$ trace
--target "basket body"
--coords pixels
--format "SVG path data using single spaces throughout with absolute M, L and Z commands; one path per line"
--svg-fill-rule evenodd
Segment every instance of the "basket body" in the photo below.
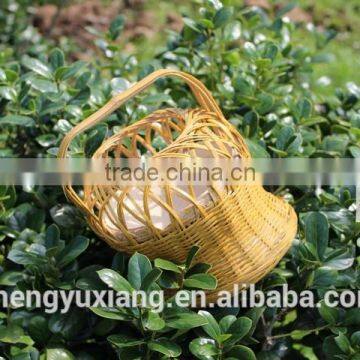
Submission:
M 84 211 L 91 228 L 113 248 L 131 254 L 138 251 L 153 259 L 159 257 L 183 263 L 190 248 L 194 245 L 202 247 L 197 260 L 213 265 L 211 272 L 218 278 L 218 290 L 232 290 L 233 284 L 251 284 L 259 280 L 276 265 L 289 248 L 297 230 L 297 218 L 293 208 L 283 200 L 267 192 L 259 184 L 225 185 L 211 183 L 203 187 L 200 194 L 191 184 L 185 188 L 173 184 L 167 185 L 159 192 L 155 184 L 142 186 L 135 190 L 131 187 L 126 188 L 113 185 L 84 187 L 84 196 L 81 200 L 71 186 L 64 187 L 68 198 Z M 209 95 L 200 84 L 194 82 L 189 85 L 194 90 L 195 83 L 199 90 L 197 98 L 202 105 L 200 109 L 188 110 L 165 109 L 157 111 L 106 140 L 94 154 L 94 158 L 119 157 L 140 157 L 139 147 L 155 158 L 172 158 L 195 157 L 206 154 L 217 159 L 230 159 L 235 156 L 242 158 L 250 158 L 249 152 L 241 136 L 234 127 L 225 120 L 211 97 L 209 101 L 203 100 Z M 60 156 L 66 156 L 66 149 L 72 137 L 76 135 L 76 131 L 62 143 Z M 154 139 L 160 138 L 165 145 L 160 151 L 153 146 Z M 154 217 L 155 208 L 167 220 L 159 224 Z M 177 201 L 182 203 L 181 207 L 176 206 Z M 81 130 L 90 127 L 85 125 Z
M 224 290 L 231 291 L 234 284 L 249 285 L 258 281 L 274 268 L 288 250 L 296 234 L 297 224 L 297 218 L 294 210 L 282 200 L 274 197 L 260 186 L 251 185 L 246 187 L 242 186 L 226 196 L 213 207 L 207 210 L 207 215 L 188 224 L 184 230 L 175 229 L 168 233 L 163 233 L 161 237 L 153 237 L 140 243 L 128 243 L 121 241 L 111 234 L 104 232 L 104 227 L 90 215 L 88 221 L 93 230 L 111 246 L 117 250 L 132 254 L 137 251 L 146 255 L 152 259 L 159 257 L 179 262 L 183 262 L 186 258 L 188 252 L 193 245 L 201 246 L 197 261 L 212 264 L 211 273 L 217 277 L 218 281 L 217 291 Z

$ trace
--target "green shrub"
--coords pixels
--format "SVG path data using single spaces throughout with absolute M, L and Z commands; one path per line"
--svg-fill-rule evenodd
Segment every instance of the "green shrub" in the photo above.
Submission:
M 324 58 L 319 53 L 333 36 L 333 32 L 312 30 L 306 34 L 316 47 L 308 47 L 292 38 L 297 32 L 297 26 L 283 18 L 283 11 L 270 15 L 261 9 L 222 5 L 217 1 L 204 1 L 195 17 L 185 17 L 182 33 L 171 33 L 166 46 L 151 61 L 140 61 L 125 52 L 116 40 L 121 34 L 124 18 L 116 18 L 107 32 L 98 38 L 99 50 L 92 63 L 69 61 L 70 56 L 39 35 L 27 22 L 26 6 L 14 7 L 15 1 L 6 1 L 0 5 L 0 157 L 20 157 L 55 156 L 61 138 L 77 123 L 103 105 L 115 94 L 155 69 L 173 66 L 196 75 L 209 87 L 227 117 L 245 137 L 254 157 L 360 157 L 360 90 L 353 82 L 345 89 L 334 89 L 331 97 L 315 91 L 319 87 L 312 67 Z M 80 309 L 73 306 L 69 313 L 48 314 L 39 309 L 18 308 L 0 312 L 0 355 L 6 359 L 66 359 L 143 358 L 256 359 L 287 359 L 291 358 L 322 359 L 359 359 L 360 349 L 359 332 L 360 308 L 276 309 L 272 308 L 191 310 L 157 313 L 148 308 L 132 308 L 127 311 L 108 309 Z M 0 287 L 7 291 L 34 289 L 44 292 L 53 289 L 106 289 L 105 283 L 116 289 L 126 287 L 186 288 L 187 269 L 185 265 L 164 264 L 159 260 L 152 263 L 142 255 L 136 254 L 129 259 L 109 248 L 90 231 L 79 212 L 67 202 L 60 187 L 1 187 L 0 194 Z M 320 303 L 326 289 L 359 291 L 359 227 L 354 215 L 355 187 L 323 187 L 320 192 L 310 186 L 272 188 L 277 194 L 288 197 L 299 215 L 299 232 L 292 248 L 273 272 L 257 284 L 258 289 L 269 291 L 283 284 L 296 291 L 313 290 Z M 181 82 L 165 79 L 157 82 L 156 88 L 115 112 L 107 121 L 76 140 L 70 149 L 73 156 L 90 156 L 94 150 L 94 144 L 161 106 L 195 106 L 188 90 Z M 144 278 L 133 280 L 133 262 L 143 267 Z M 205 287 L 213 287 L 215 281 L 207 272 L 208 266 L 198 266 L 205 271 Z

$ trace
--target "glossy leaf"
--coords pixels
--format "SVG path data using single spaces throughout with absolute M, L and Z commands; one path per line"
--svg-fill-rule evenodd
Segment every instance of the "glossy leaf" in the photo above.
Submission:
M 112 288 L 117 291 L 133 292 L 133 288 L 129 282 L 123 277 L 119 274 L 113 270 L 109 269 L 104 269 L 99 271 L 98 272 L 99 276 L 101 280 L 107 284 L 110 288 Z
M 128 266 L 128 279 L 131 285 L 136 289 L 140 289 L 143 282 L 146 276 L 151 272 L 152 268 L 152 266 L 148 258 L 144 255 L 137 253 L 136 253 L 130 258 Z
M 150 350 L 160 353 L 167 356 L 168 357 L 176 357 L 180 356 L 181 352 L 181 347 L 174 342 L 171 341 L 165 338 L 160 338 L 153 341 L 148 342 L 148 346 Z
M 190 288 L 194 288 L 208 290 L 212 290 L 216 289 L 217 285 L 217 281 L 215 277 L 209 274 L 195 274 L 190 276 L 184 280 L 184 286 Z

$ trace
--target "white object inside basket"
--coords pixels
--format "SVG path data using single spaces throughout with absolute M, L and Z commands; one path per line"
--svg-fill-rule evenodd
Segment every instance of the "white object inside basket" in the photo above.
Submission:
M 121 225 L 125 225 L 128 230 L 135 234 L 145 229 L 149 220 L 159 230 L 163 230 L 170 226 L 174 220 L 171 215 L 171 211 L 183 221 L 194 219 L 199 216 L 199 211 L 198 206 L 204 209 L 213 206 L 218 202 L 219 198 L 218 192 L 223 193 L 225 190 L 225 182 L 217 181 L 215 185 L 217 192 L 209 184 L 203 185 L 193 185 L 194 197 L 194 202 L 172 189 L 170 194 L 171 198 L 170 203 L 164 187 L 153 185 L 150 192 L 155 196 L 147 196 L 148 213 L 150 214 L 150 219 L 146 219 L 143 188 L 134 186 L 122 198 L 122 191 L 118 190 L 116 194 L 110 198 L 102 215 L 102 223 L 111 233 L 119 238 L 122 238 Z M 202 158 L 210 158 L 215 155 L 207 150 L 203 149 L 196 149 L 195 156 Z M 172 186 L 189 195 L 189 186 L 182 184 L 172 184 Z M 227 147 L 228 151 L 233 151 Z
M 122 203 L 123 214 L 126 226 L 129 231 L 137 231 L 146 226 L 146 223 L 143 198 L 145 197 L 141 188 L 133 187 L 127 194 Z M 171 223 L 172 218 L 168 210 L 151 197 L 149 197 L 148 204 L 148 208 L 152 223 L 157 229 L 162 230 L 166 229 Z M 182 197 L 174 192 L 172 192 L 172 211 L 183 220 L 186 220 L 197 217 L 199 213 L 197 206 L 187 199 Z M 119 198 L 121 197 L 121 191 L 119 190 L 116 196 L 112 197 L 109 201 L 103 214 L 103 224 L 107 227 L 109 231 L 119 233 L 118 221 L 120 221 L 121 216 L 118 211 Z M 196 203 L 204 208 L 213 206 L 217 199 L 216 194 L 207 186 L 193 186 L 196 197 Z M 155 187 L 151 190 L 162 202 L 167 203 L 165 190 L 161 187 Z M 181 190 L 186 191 L 185 186 Z

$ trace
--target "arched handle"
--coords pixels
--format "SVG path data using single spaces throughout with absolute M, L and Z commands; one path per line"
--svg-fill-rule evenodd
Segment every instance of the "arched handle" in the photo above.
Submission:
M 117 108 L 136 95 L 146 89 L 158 79 L 165 76 L 174 76 L 182 79 L 187 83 L 198 102 L 201 107 L 218 115 L 220 120 L 224 120 L 222 112 L 209 91 L 199 80 L 189 74 L 177 70 L 167 69 L 161 69 L 152 73 L 141 80 L 128 89 L 112 98 L 111 100 L 93 114 L 70 130 L 68 134 L 64 138 L 61 143 L 58 154 L 58 158 L 65 158 L 69 146 L 74 137 L 93 126 L 114 112 Z

